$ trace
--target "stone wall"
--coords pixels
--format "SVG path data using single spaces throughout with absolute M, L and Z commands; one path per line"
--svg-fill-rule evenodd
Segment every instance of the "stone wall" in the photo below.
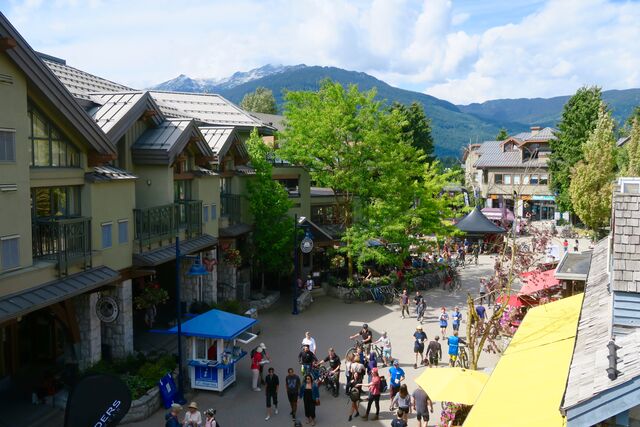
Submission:
M 249 306 L 258 310 L 263 310 L 271 306 L 280 299 L 280 292 L 276 291 L 272 292 L 265 296 L 261 295 L 257 295 L 260 297 L 254 299 L 254 294 L 249 302 Z
M 103 296 L 111 296 L 116 300 L 119 308 L 119 314 L 115 321 L 108 323 L 101 323 L 102 344 L 110 346 L 112 357 L 117 358 L 123 358 L 133 352 L 133 313 L 132 290 L 131 280 L 126 280 L 121 283 L 113 287 L 106 288 L 102 293 Z
M 81 370 L 85 369 L 101 359 L 102 353 L 101 323 L 97 316 L 95 308 L 99 296 L 98 292 L 89 294 L 84 294 L 77 296 L 73 299 L 80 335 L 80 342 L 76 347 L 76 356 L 78 360 L 78 365 Z
M 121 424 L 126 424 L 145 420 L 162 407 L 162 402 L 159 391 L 159 387 L 156 386 L 148 391 L 145 395 L 133 401 L 131 406 L 128 412 L 120 423 Z
M 301 312 L 308 308 L 311 305 L 312 301 L 312 293 L 304 289 L 298 297 L 297 304 L 298 311 Z

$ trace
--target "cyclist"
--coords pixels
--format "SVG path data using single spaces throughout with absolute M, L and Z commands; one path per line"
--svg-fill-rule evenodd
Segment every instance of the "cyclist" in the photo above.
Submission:
M 314 353 L 310 351 L 309 345 L 303 345 L 303 349 L 299 354 L 298 358 L 301 368 L 302 375 L 310 374 L 313 367 L 317 364 L 318 360 Z
M 334 389 L 334 396 L 337 396 L 339 391 L 339 378 L 341 365 L 341 361 L 339 356 L 335 352 L 334 348 L 329 348 L 328 352 L 328 356 L 322 360 L 317 363 L 322 364 L 328 362 L 330 367 L 329 376 L 331 381 L 333 381 Z
M 362 338 L 362 343 L 364 352 L 369 353 L 371 348 L 372 340 L 372 334 L 368 327 L 367 323 L 363 324 L 362 329 L 356 334 L 349 337 L 349 339 L 353 339 L 359 336 Z
M 459 344 L 466 344 L 464 340 L 458 337 L 458 331 L 454 331 L 453 335 L 448 337 L 448 346 L 449 362 L 451 367 L 454 367 L 456 362 L 458 358 L 459 350 Z

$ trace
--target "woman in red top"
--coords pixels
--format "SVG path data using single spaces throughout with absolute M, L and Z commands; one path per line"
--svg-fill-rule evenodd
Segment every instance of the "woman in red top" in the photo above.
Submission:
M 261 344 L 256 350 L 253 355 L 251 360 L 252 360 L 251 366 L 252 376 L 252 387 L 253 391 L 262 391 L 259 387 L 259 375 L 261 363 L 263 359 L 263 349 Z
M 367 420 L 372 404 L 375 403 L 376 409 L 376 413 L 373 420 L 377 420 L 379 415 L 379 403 L 381 391 L 381 380 L 378 371 L 378 367 L 372 369 L 371 373 L 372 373 L 371 381 L 368 383 L 364 383 L 360 385 L 369 387 L 369 394 L 367 408 L 363 420 Z

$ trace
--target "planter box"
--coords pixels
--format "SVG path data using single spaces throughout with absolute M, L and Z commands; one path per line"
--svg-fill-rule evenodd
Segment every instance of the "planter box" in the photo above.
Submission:
M 155 386 L 144 395 L 132 402 L 131 407 L 128 412 L 120 423 L 120 424 L 124 424 L 136 422 L 144 420 L 148 418 L 159 409 L 162 407 L 159 387 Z

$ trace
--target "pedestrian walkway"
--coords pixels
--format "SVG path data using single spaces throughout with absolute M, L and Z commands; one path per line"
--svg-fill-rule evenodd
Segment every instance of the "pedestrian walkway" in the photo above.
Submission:
M 325 296 L 318 297 L 309 309 L 296 316 L 291 315 L 290 299 L 285 296 L 272 308 L 259 314 L 263 332 L 253 346 L 263 341 L 267 346 L 272 362 L 269 366 L 274 367 L 282 384 L 288 367 L 292 367 L 299 373 L 297 358 L 304 332 L 310 330 L 317 343 L 319 356 L 325 357 L 329 347 L 333 347 L 342 358 L 352 343 L 348 337 L 358 332 L 362 323 L 368 323 L 376 339 L 386 330 L 393 345 L 393 357 L 398 358 L 407 375 L 406 382 L 410 391 L 416 388 L 415 379 L 425 368 L 414 369 L 413 335 L 417 323 L 415 317 L 401 319 L 399 304 L 382 306 L 374 302 L 346 304 L 336 298 Z M 261 393 L 251 391 L 249 362 L 247 358 L 240 363 L 237 383 L 221 395 L 212 392 L 196 391 L 189 400 L 195 400 L 201 408 L 215 408 L 218 412 L 218 418 L 222 426 L 245 427 L 260 425 L 291 426 L 290 409 L 283 389 L 279 392 L 280 408 L 279 414 L 266 421 L 264 389 Z M 423 327 L 429 339 L 439 333 L 438 317 L 443 304 L 449 310 L 458 305 L 465 316 L 460 330 L 465 331 L 467 317 L 466 308 L 466 292 L 476 296 L 479 279 L 491 275 L 493 271 L 494 257 L 482 255 L 479 266 L 471 266 L 461 269 L 462 290 L 454 293 L 440 289 L 434 289 L 423 292 L 427 304 L 426 317 Z M 359 417 L 347 422 L 349 411 L 349 400 L 342 394 L 335 399 L 321 387 L 321 404 L 317 409 L 317 426 L 388 426 L 392 418 L 389 408 L 388 394 L 382 397 L 380 420 L 363 422 Z M 159 411 L 146 421 L 130 425 L 137 427 L 156 427 L 164 425 L 164 411 Z M 483 353 L 480 360 L 480 368 L 492 368 L 497 363 L 498 355 Z M 436 425 L 439 420 L 440 405 L 436 404 L 429 426 Z M 443 347 L 443 360 L 441 365 L 446 366 L 446 343 Z M 410 418 L 409 426 L 418 425 L 415 416 Z M 384 368 L 380 373 L 388 377 L 388 369 Z M 364 413 L 365 405 L 360 404 L 360 414 Z M 302 418 L 301 407 L 298 411 L 298 418 Z M 341 373 L 341 382 L 345 378 Z

